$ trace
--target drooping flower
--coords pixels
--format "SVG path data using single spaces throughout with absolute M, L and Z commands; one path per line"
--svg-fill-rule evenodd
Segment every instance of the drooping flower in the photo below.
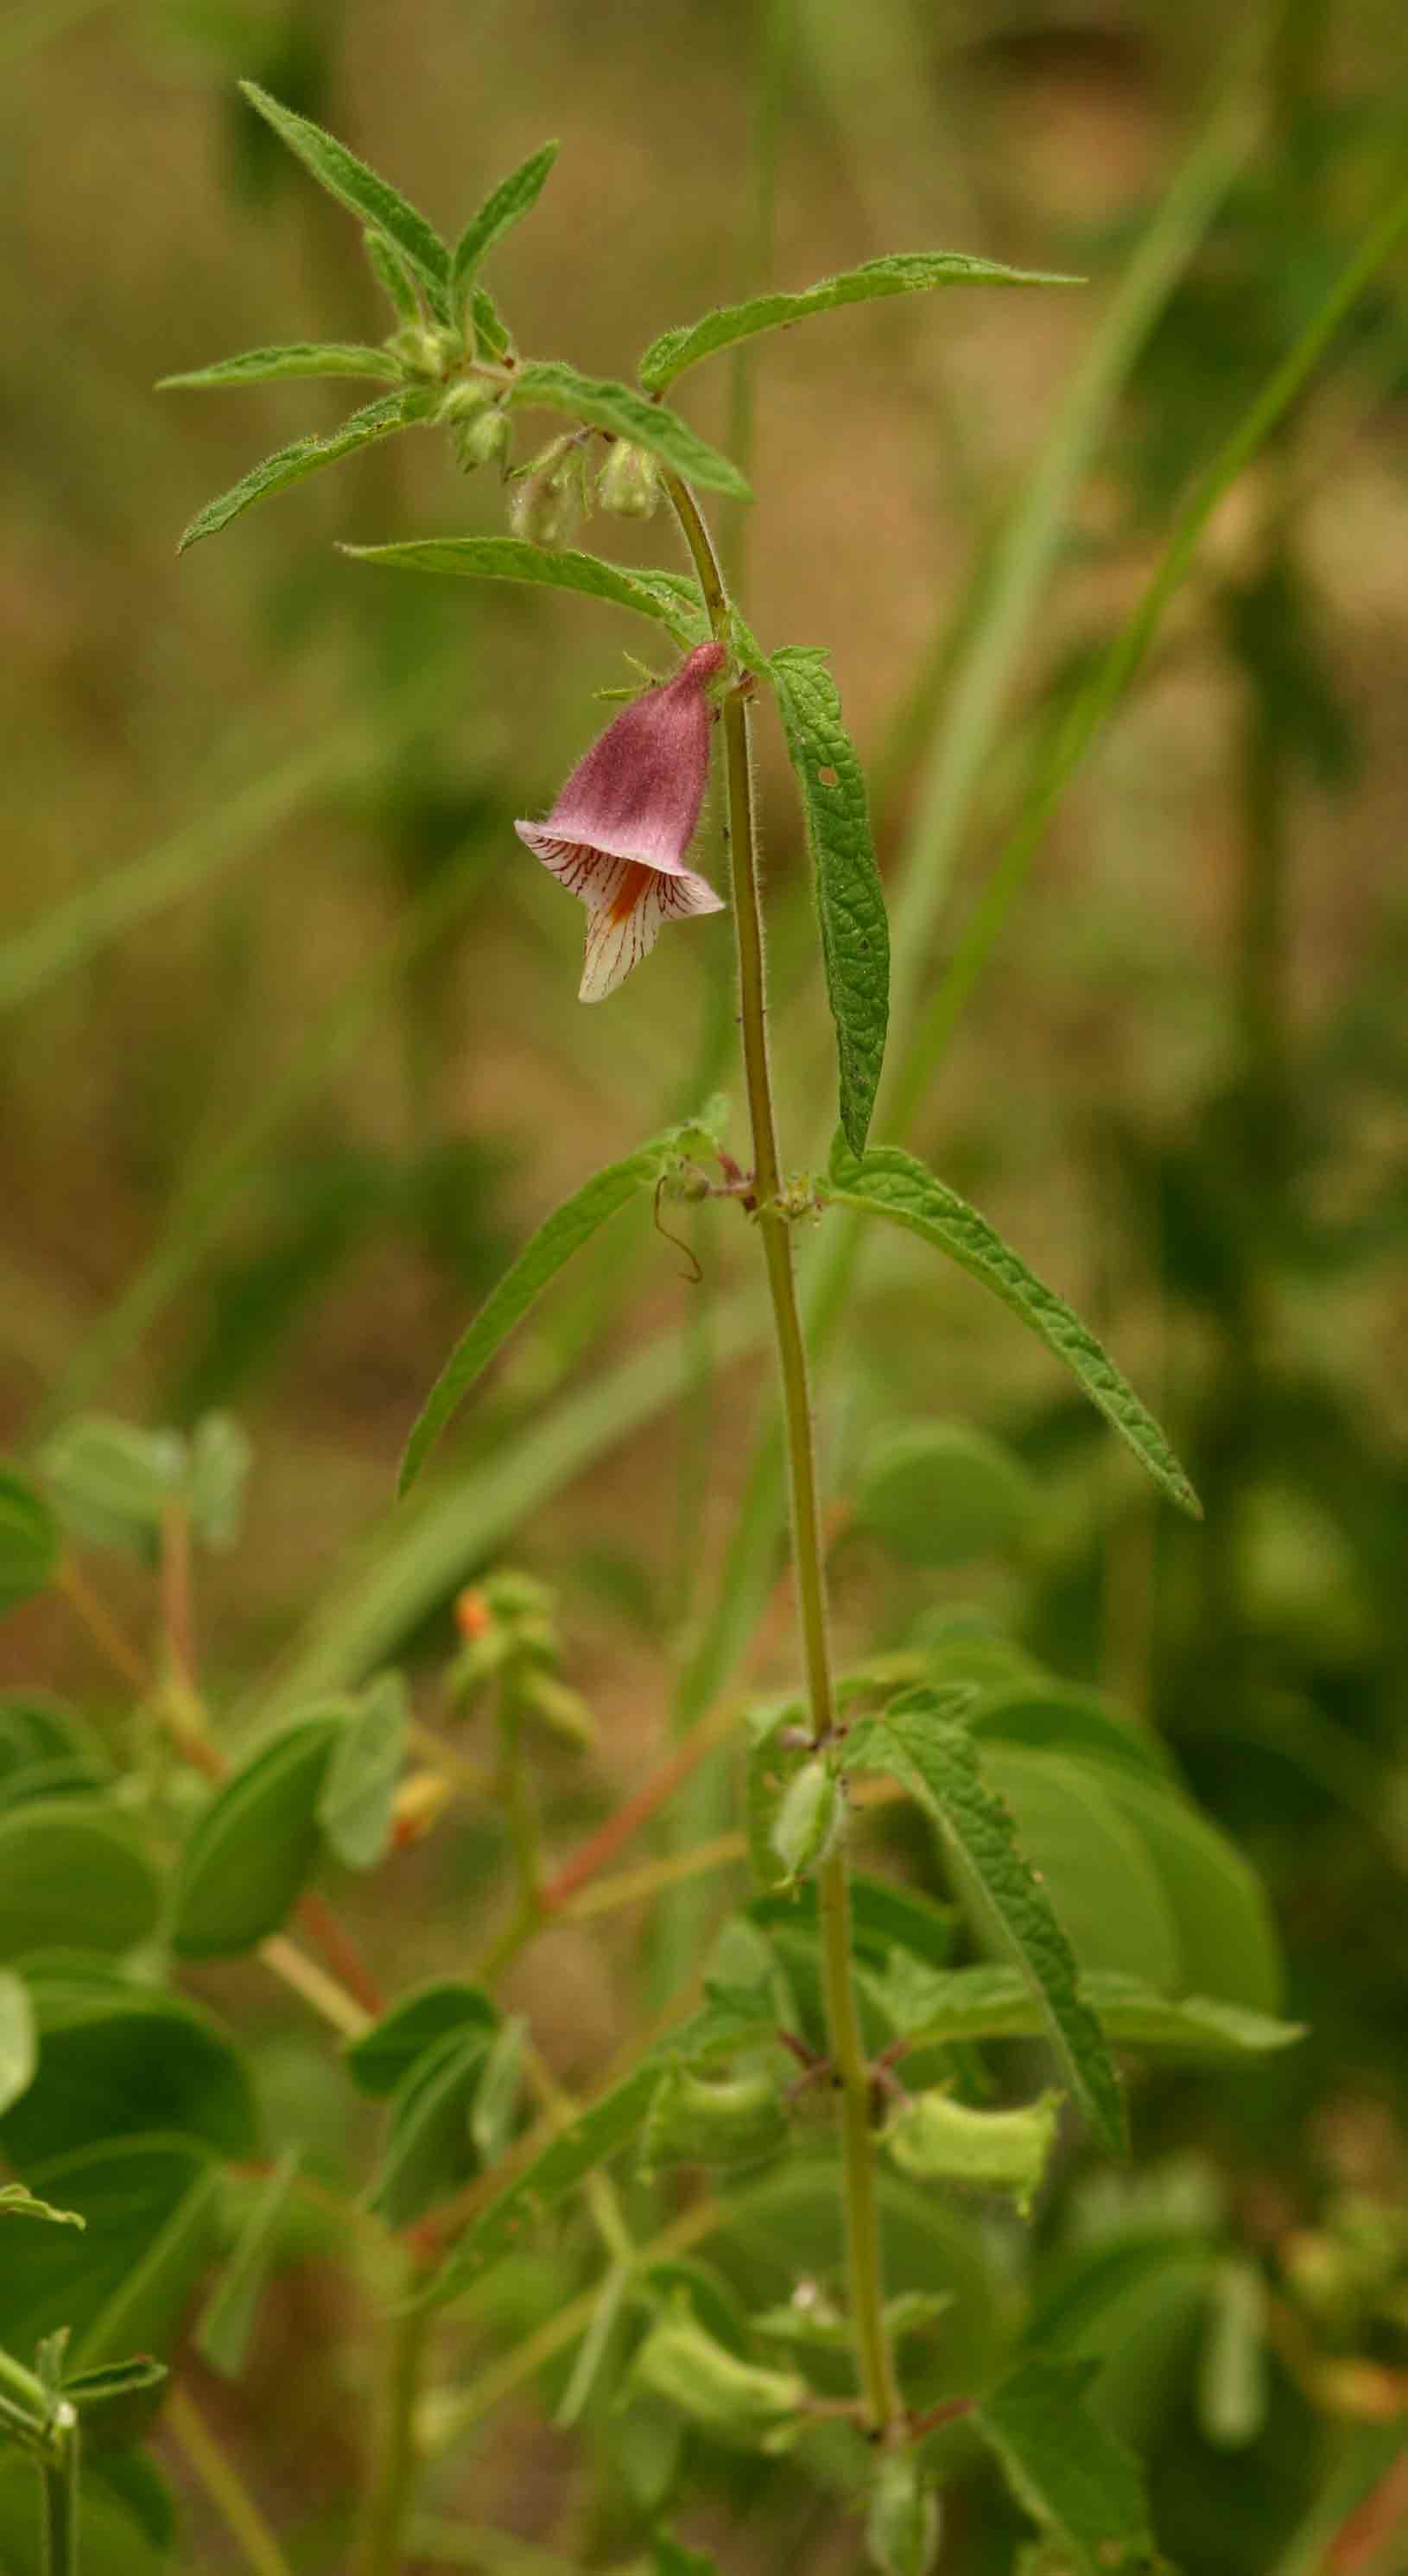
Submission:
M 724 649 L 716 640 L 692 650 L 673 677 L 624 708 L 574 769 L 544 823 L 516 821 L 519 838 L 588 909 L 585 960 L 579 998 L 591 1002 L 604 998 L 652 948 L 663 922 L 722 910 L 721 899 L 705 879 L 685 865 L 707 784 L 711 714 L 704 685 L 724 665 Z

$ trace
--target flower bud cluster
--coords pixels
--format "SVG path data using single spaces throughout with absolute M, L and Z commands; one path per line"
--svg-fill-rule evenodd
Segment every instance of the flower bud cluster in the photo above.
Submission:
M 461 1706 L 492 1680 L 511 1697 L 516 1712 L 533 1720 L 549 1734 L 579 1750 L 589 1749 L 595 1741 L 595 1722 L 587 1701 L 560 1678 L 562 1650 L 555 1614 L 555 1595 L 534 1577 L 514 1570 L 500 1570 L 460 1594 L 455 1607 L 456 1624 L 463 1642 L 449 1674 L 451 1694 Z
M 511 451 L 512 435 L 509 419 L 502 406 L 499 388 L 482 378 L 463 377 L 449 387 L 440 405 L 439 420 L 450 429 L 452 450 L 463 471 L 471 472 L 489 464 L 505 469 Z

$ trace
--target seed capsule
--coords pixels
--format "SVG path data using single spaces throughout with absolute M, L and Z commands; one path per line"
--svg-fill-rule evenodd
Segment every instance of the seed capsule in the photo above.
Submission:
M 666 2399 L 713 2437 L 733 2447 L 777 2452 L 786 2448 L 794 2436 L 808 2389 L 799 2376 L 748 2364 L 717 2341 L 689 2316 L 683 2314 L 654 2326 L 636 2356 L 632 2373 L 637 2384 Z
M 816 1758 L 797 1772 L 785 1791 L 772 1827 L 771 1842 L 790 1883 L 800 1879 L 823 1860 L 835 1844 L 844 1818 L 844 1797 L 838 1782 L 824 1761 Z
M 937 2553 L 941 2527 L 937 2495 L 925 2486 L 913 2459 L 893 2456 L 882 2463 L 871 2498 L 866 2527 L 867 2554 L 882 2576 L 927 2576 Z
M 647 2170 L 682 2161 L 723 2168 L 758 2163 L 782 2149 L 788 2137 L 788 2120 L 781 2094 L 773 2078 L 763 2071 L 722 2079 L 702 2077 L 677 2060 L 663 2074 L 653 2097 L 645 2129 L 643 2159 Z
M 1030 2105 L 1007 2111 L 975 2110 L 937 2089 L 920 2095 L 888 2122 L 884 2140 L 899 2167 L 920 2181 L 948 2181 L 994 2191 L 1011 2191 L 1020 2214 L 1025 2217 L 1042 2180 L 1056 2134 L 1058 2094 L 1046 2094 Z

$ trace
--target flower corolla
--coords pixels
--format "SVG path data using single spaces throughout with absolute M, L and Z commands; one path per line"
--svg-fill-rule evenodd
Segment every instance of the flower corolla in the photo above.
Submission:
M 585 959 L 579 999 L 603 1000 L 651 950 L 664 922 L 720 911 L 722 902 L 706 879 L 686 865 L 707 785 L 711 716 L 705 685 L 724 667 L 724 648 L 716 640 L 693 649 L 673 676 L 624 708 L 573 770 L 544 822 L 516 821 L 515 831 L 554 876 L 588 907 Z

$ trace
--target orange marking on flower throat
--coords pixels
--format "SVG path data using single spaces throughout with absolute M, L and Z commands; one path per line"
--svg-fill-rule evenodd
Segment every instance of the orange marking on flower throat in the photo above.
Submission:
M 610 906 L 609 918 L 612 923 L 619 923 L 630 917 L 642 899 L 654 871 L 640 863 L 626 861 L 620 884 Z

